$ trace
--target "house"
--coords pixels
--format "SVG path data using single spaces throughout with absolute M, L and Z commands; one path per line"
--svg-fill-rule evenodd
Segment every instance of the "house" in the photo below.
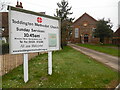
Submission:
M 2 38 L 0 39 L 3 40 L 6 44 L 9 40 L 9 30 L 8 17 L 8 12 L 0 12 L 0 16 L 3 18 L 0 18 L 0 23 L 1 21 L 0 25 L 3 27 L 0 27 L 1 28 L 1 32 L 0 30 L 1 34 L 0 32 Z M 20 4 L 17 0 L 17 4 L 16 7 L 19 8 L 23 8 L 21 1 Z
M 2 37 L 2 41 L 3 39 L 5 43 L 8 42 L 8 35 L 9 37 L 8 32 L 9 34 L 8 30 L 9 26 L 8 28 L 8 12 L 1 12 L 0 15 L 1 16 L 3 17 L 0 19 L 0 22 L 2 22 L 1 27 L 2 25 L 1 30 L 2 36 L 1 34 Z
M 112 43 L 116 45 L 120 45 L 120 26 L 116 31 L 115 33 L 114 31 Z
M 8 12 L 0 12 L 0 16 L 2 16 L 2 18 L 0 18 L 0 25 L 3 27 L 0 27 L 0 36 L 1 36 L 0 40 L 2 40 L 6 43 L 8 43 L 9 39 L 9 26 L 8 22 L 9 24 L 8 19 Z M 21 1 L 20 4 L 17 0 L 17 4 L 16 7 L 19 8 L 23 8 L 22 3 Z M 40 12 L 41 14 L 45 14 L 45 12 Z
M 99 38 L 95 38 L 93 34 L 93 33 L 96 28 L 96 26 L 97 20 L 95 19 L 91 16 L 86 13 L 85 13 L 75 21 L 72 25 L 73 31 L 72 32 L 71 43 L 95 43 L 95 44 L 99 43 Z

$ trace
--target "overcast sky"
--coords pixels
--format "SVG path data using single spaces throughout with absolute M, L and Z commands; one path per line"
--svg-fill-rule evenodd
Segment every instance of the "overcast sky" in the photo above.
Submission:
M 109 17 L 111 20 L 111 21 L 113 24 L 114 25 L 113 29 L 115 32 L 118 27 L 118 3 L 120 0 L 67 0 L 69 4 L 69 6 L 72 6 L 71 12 L 72 10 L 73 13 L 74 14 L 69 17 L 75 17 L 75 20 L 80 17 L 80 16 L 86 12 L 87 13 L 97 20 L 100 19 L 105 18 L 107 20 Z M 57 7 L 58 9 L 57 2 L 61 2 L 61 0 L 19 0 L 18 1 L 23 3 L 23 8 L 29 10 L 37 12 L 46 12 L 47 15 L 49 15 L 53 16 L 55 14 L 56 10 Z M 12 6 L 15 6 L 17 1 L 17 0 L 2 0 L 5 1 L 9 1 Z

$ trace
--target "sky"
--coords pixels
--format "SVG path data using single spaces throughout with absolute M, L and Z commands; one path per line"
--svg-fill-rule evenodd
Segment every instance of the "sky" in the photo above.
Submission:
M 75 20 L 79 18 L 81 16 L 86 12 L 87 13 L 91 16 L 97 20 L 104 18 L 106 19 L 104 20 L 106 20 L 110 19 L 112 24 L 113 24 L 113 28 L 111 28 L 115 31 L 117 30 L 118 26 L 118 3 L 120 0 L 65 0 L 69 2 L 68 6 L 72 6 L 71 12 L 73 12 L 73 14 L 69 16 L 75 18 Z M 56 9 L 58 8 L 57 3 L 62 1 L 60 0 L 19 0 L 18 1 L 23 3 L 23 7 L 24 9 L 33 11 L 38 12 L 46 12 L 47 15 L 54 16 L 55 12 L 56 14 Z M 18 0 L 4 0 L 2 1 L 6 1 L 10 2 L 11 7 L 12 6 L 15 6 L 17 1 Z

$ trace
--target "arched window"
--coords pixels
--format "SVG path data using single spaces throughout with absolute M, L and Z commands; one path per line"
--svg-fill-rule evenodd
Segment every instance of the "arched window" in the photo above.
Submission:
M 75 38 L 79 38 L 79 28 L 75 28 Z

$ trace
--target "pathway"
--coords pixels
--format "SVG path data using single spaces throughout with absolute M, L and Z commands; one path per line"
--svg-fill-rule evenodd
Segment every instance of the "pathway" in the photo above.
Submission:
M 120 59 L 119 61 L 118 57 L 113 56 L 103 53 L 90 49 L 79 46 L 78 46 L 74 44 L 69 44 L 69 46 L 83 53 L 84 54 L 89 56 L 102 63 L 118 71 L 120 71 L 120 67 L 119 69 L 118 64 L 120 64 Z

